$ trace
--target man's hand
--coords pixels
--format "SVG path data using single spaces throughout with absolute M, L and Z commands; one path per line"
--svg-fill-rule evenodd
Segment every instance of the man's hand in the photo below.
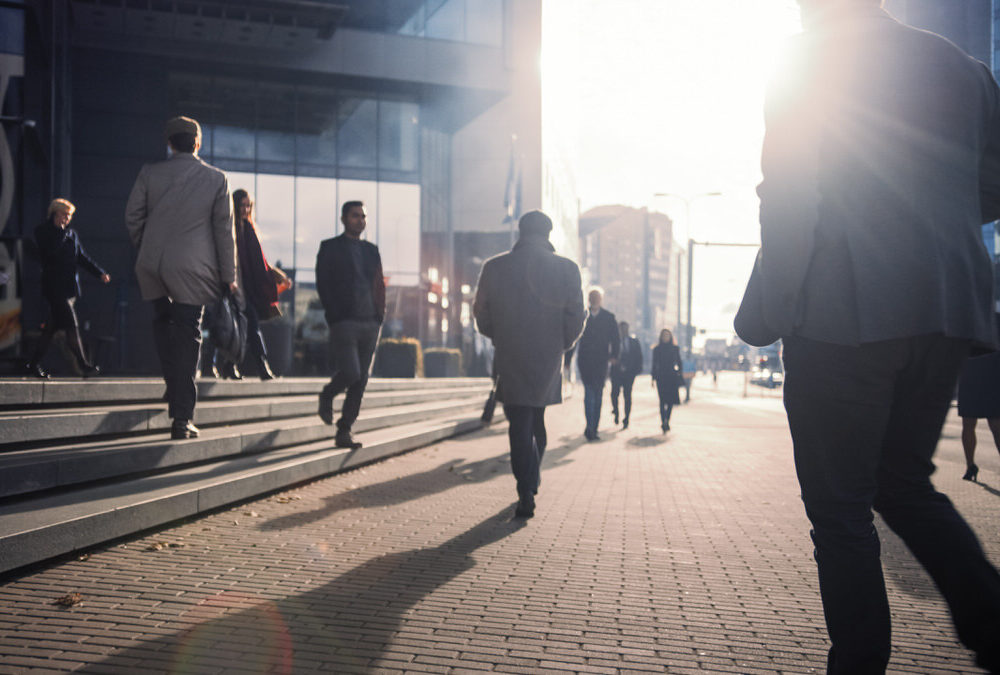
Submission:
M 109 274 L 105 274 L 101 276 L 101 279 L 102 283 L 106 284 L 110 282 L 111 278 Z
M 229 283 L 229 287 L 230 291 L 234 294 L 237 292 L 238 286 L 237 282 L 235 281 L 234 281 Z

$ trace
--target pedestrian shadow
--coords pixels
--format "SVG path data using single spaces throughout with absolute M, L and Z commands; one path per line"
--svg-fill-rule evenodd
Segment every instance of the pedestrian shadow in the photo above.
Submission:
M 309 524 L 327 517 L 338 511 L 347 509 L 392 506 L 469 483 L 482 483 L 497 477 L 511 475 L 509 454 L 505 452 L 490 458 L 469 462 L 462 458 L 447 460 L 429 470 L 400 477 L 391 480 L 350 489 L 324 498 L 324 504 L 321 508 L 306 512 L 294 512 L 261 523 L 257 528 L 266 531 L 277 531 Z M 575 443 L 567 443 L 546 450 L 543 460 L 543 471 L 559 466 L 566 461 L 565 457 L 585 442 L 581 439 Z M 505 430 L 499 430 L 491 434 L 476 433 L 477 437 L 499 433 Z
M 1000 490 L 992 487 L 984 482 L 976 481 L 976 484 L 984 490 L 995 496 L 1000 497 Z
M 630 439 L 625 444 L 630 447 L 643 448 L 653 447 L 666 444 L 669 438 L 664 434 L 642 437 L 637 437 Z
M 340 666 L 354 670 L 378 670 L 381 660 L 406 621 L 417 621 L 422 627 L 434 623 L 444 630 L 458 622 L 466 622 L 462 614 L 442 616 L 440 608 L 430 608 L 424 616 L 419 605 L 422 600 L 477 566 L 473 552 L 518 532 L 527 522 L 511 518 L 511 507 L 507 507 L 482 522 L 439 545 L 378 556 L 364 562 L 311 591 L 271 601 L 238 592 L 224 592 L 210 596 L 182 613 L 176 623 L 193 623 L 190 628 L 127 648 L 76 672 L 95 674 L 114 672 L 213 672 L 235 667 L 241 671 L 285 675 L 295 672 L 312 671 L 335 672 Z M 470 579 L 466 584 L 471 589 L 476 580 Z

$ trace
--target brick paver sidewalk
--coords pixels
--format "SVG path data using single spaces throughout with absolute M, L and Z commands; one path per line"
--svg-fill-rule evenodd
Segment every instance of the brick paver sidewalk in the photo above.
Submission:
M 0 588 L 0 672 L 79 670 L 92 673 L 507 672 L 747 672 L 822 672 L 827 646 L 805 519 L 791 464 L 790 444 L 779 398 L 753 388 L 745 399 L 736 374 L 722 374 L 718 391 L 703 376 L 689 405 L 676 409 L 670 435 L 661 435 L 649 379 L 639 378 L 631 429 L 614 431 L 606 401 L 602 443 L 583 443 L 582 396 L 547 412 L 550 440 L 535 519 L 512 522 L 514 495 L 504 424 L 107 548 L 6 581 Z M 894 536 L 884 536 L 884 559 L 894 619 L 894 672 L 976 672 L 967 653 L 958 645 L 945 607 L 926 576 Z M 940 485 L 970 519 L 994 559 L 998 559 L 997 474 L 985 470 L 984 485 L 965 484 L 952 422 L 939 465 Z M 66 608 L 52 603 L 70 593 L 81 593 L 81 602 Z

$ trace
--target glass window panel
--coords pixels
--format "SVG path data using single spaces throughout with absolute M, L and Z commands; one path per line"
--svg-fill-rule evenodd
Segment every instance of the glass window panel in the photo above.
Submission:
M 327 91 L 304 89 L 299 92 L 297 113 L 298 123 L 296 142 L 297 159 L 300 165 L 336 166 L 337 99 Z
M 361 237 L 378 245 L 379 215 L 377 185 L 376 181 L 351 180 L 342 179 L 337 181 L 338 186 L 337 217 L 337 227 L 336 234 L 340 234 L 344 230 L 340 220 L 340 210 L 343 203 L 347 201 L 359 200 L 364 202 L 367 214 L 367 227 Z
M 447 0 L 438 10 L 428 16 L 426 27 L 426 36 L 430 38 L 460 41 L 464 40 L 464 23 L 465 5 L 464 0 Z
M 315 178 L 298 176 L 296 180 L 296 228 L 295 255 L 297 275 L 303 274 L 303 270 L 309 270 L 308 274 L 314 279 L 313 271 L 320 243 L 324 240 L 336 236 L 342 229 L 339 223 L 339 208 L 337 200 L 337 181 L 331 178 Z
M 213 156 L 217 158 L 253 160 L 255 147 L 254 134 L 251 129 L 221 125 L 217 125 L 214 130 L 213 147 Z
M 350 98 L 343 101 L 339 109 L 340 122 L 338 134 L 339 163 L 344 166 L 368 168 L 374 168 L 376 164 L 377 100 L 371 99 Z
M 466 0 L 466 32 L 465 39 L 471 43 L 498 46 L 502 46 L 503 30 L 503 21 L 502 0 Z
M 381 253 L 385 275 L 390 276 L 389 283 L 394 286 L 414 286 L 419 282 L 420 262 L 420 186 L 411 184 L 381 182 L 378 186 L 379 198 L 379 215 L 378 244 Z
M 399 33 L 404 35 L 421 36 L 423 35 L 425 23 L 425 6 L 421 5 L 416 10 L 412 16 L 406 21 L 400 29 Z
M 296 262 L 294 249 L 295 193 L 294 177 L 268 174 L 257 174 L 255 207 L 257 229 L 263 251 L 269 262 L 282 267 L 294 268 Z
M 414 103 L 390 101 L 381 101 L 380 105 L 379 118 L 379 168 L 401 171 L 414 171 L 418 170 L 419 106 Z
M 267 131 L 262 130 L 257 133 L 257 151 L 259 160 L 286 162 L 290 163 L 294 162 L 295 152 L 295 136 L 289 132 Z

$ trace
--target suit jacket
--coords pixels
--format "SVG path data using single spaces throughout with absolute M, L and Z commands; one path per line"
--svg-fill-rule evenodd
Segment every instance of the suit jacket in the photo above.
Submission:
M 633 379 L 642 371 L 643 365 L 643 357 L 641 345 L 638 339 L 633 336 L 627 336 L 621 344 L 619 361 L 612 367 L 611 371 L 612 379 L 620 381 L 626 379 Z
M 758 187 L 762 244 L 760 276 L 763 319 L 779 335 L 796 335 L 825 342 L 848 345 L 935 333 L 992 345 L 992 266 L 981 237 L 981 225 L 1000 216 L 1000 93 L 988 69 L 939 36 L 903 26 L 881 9 L 861 5 L 794 39 L 788 63 L 792 65 L 770 87 L 765 108 L 766 132 L 762 155 L 763 182 Z
M 377 322 L 381 323 L 385 317 L 386 293 L 381 259 L 377 246 L 364 240 L 348 241 L 346 233 L 321 242 L 316 262 L 316 284 L 328 325 L 344 320 L 359 318 L 355 292 L 358 284 L 368 284 L 373 301 Z M 362 267 L 362 274 L 360 278 L 356 275 L 350 247 L 355 245 L 360 246 Z
M 138 250 L 135 271 L 143 298 L 149 300 L 167 296 L 180 303 L 199 305 L 211 304 L 219 295 L 222 287 L 236 280 L 236 253 L 232 201 L 226 175 L 191 153 L 177 153 L 168 160 L 144 165 L 140 171 L 127 202 L 125 217 L 131 241 Z
M 106 273 L 85 251 L 76 232 L 68 227 L 64 229 L 57 226 L 49 219 L 38 225 L 34 231 L 34 235 L 40 260 L 42 265 L 42 291 L 45 298 L 60 299 L 78 297 L 81 293 L 78 272 L 78 267 L 83 267 L 98 279 Z
M 577 361 L 582 381 L 588 385 L 602 385 L 608 375 L 608 365 L 609 359 L 618 357 L 620 348 L 620 338 L 618 326 L 614 314 L 602 308 L 594 315 L 587 313 L 585 327 L 577 348 Z
M 556 254 L 546 238 L 535 235 L 522 236 L 510 252 L 493 257 L 484 263 L 477 287 L 473 310 L 478 331 L 493 340 L 495 348 L 495 371 L 498 376 L 497 398 L 507 404 L 540 407 L 561 402 L 562 355 L 575 344 L 583 326 L 584 310 L 580 272 L 575 262 Z

